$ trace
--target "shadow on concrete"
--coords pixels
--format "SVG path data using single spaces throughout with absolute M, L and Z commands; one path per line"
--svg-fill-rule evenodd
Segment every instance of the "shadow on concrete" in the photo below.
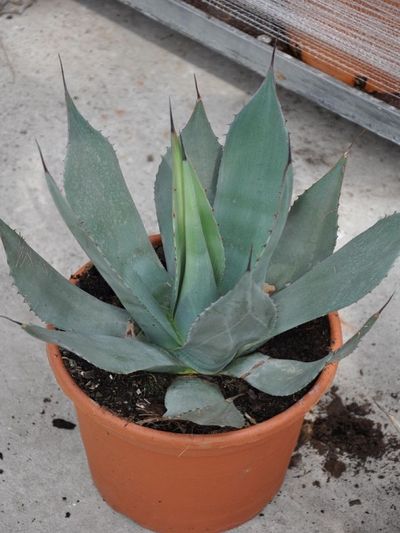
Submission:
M 94 11 L 104 17 L 139 35 L 143 38 L 190 62 L 215 76 L 220 77 L 232 85 L 250 94 L 257 88 L 261 81 L 261 76 L 223 56 L 186 36 L 180 34 L 156 21 L 149 18 L 124 3 L 117 0 L 73 0 L 76 2 Z M 221 62 L 224 66 L 223 70 L 219 68 Z M 197 53 L 200 48 L 201 54 Z

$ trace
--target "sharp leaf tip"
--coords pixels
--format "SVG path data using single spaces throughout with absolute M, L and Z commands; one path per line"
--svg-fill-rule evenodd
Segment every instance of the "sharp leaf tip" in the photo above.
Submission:
M 42 165 L 45 172 L 45 173 L 49 173 L 47 166 L 45 162 L 41 148 L 37 139 L 35 139 L 35 140 L 38 150 Z
M 246 270 L 249 272 L 251 272 L 252 263 L 253 255 L 253 243 L 250 248 L 250 250 L 248 262 Z
M 269 69 L 270 71 L 274 71 L 275 60 L 278 41 L 278 40 L 276 37 L 273 42 L 273 47 L 271 59 Z
M 169 105 L 170 123 L 170 129 L 171 133 L 176 133 L 176 131 L 173 118 L 172 106 L 171 97 L 169 99 Z
M 4 319 L 10 322 L 20 326 L 23 326 L 23 323 L 15 320 L 5 315 L 0 315 L 0 319 Z
M 199 91 L 197 79 L 195 74 L 194 75 L 193 73 L 195 86 L 197 98 L 199 100 L 201 100 L 201 95 Z
M 58 54 L 58 56 L 60 67 L 62 78 L 64 88 L 66 93 L 68 93 L 66 82 L 65 73 L 63 64 L 62 59 L 60 54 Z

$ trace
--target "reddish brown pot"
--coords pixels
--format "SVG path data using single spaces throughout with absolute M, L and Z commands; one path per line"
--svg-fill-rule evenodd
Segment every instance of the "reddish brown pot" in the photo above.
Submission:
M 160 533 L 221 532 L 237 526 L 255 516 L 275 495 L 281 486 L 293 451 L 298 439 L 305 414 L 315 405 L 331 384 L 337 368 L 336 364 L 327 365 L 311 390 L 293 406 L 269 420 L 251 427 L 227 433 L 210 435 L 179 435 L 142 427 L 119 418 L 90 399 L 75 383 L 64 366 L 57 345 L 48 345 L 47 349 L 49 361 L 60 387 L 74 403 L 91 473 L 95 484 L 103 497 L 115 510 L 126 515 L 139 524 Z M 336 312 L 329 315 L 332 348 L 337 349 L 342 343 L 340 320 Z

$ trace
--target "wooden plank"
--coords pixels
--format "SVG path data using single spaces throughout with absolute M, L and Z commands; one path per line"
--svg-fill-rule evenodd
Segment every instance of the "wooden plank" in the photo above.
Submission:
M 370 95 L 345 84 L 281 51 L 277 51 L 275 70 L 278 84 L 375 133 L 400 145 L 400 110 Z M 191 38 L 260 74 L 265 75 L 271 58 L 272 50 L 270 46 L 219 20 L 179 0 L 120 0 L 153 19 Z

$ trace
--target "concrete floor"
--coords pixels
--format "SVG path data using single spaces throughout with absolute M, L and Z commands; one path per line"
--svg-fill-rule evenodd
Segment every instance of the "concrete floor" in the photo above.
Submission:
M 39 139 L 51 170 L 60 180 L 66 141 L 66 120 L 57 54 L 62 54 L 70 88 L 84 114 L 114 142 L 128 183 L 149 230 L 157 229 L 152 195 L 155 172 L 168 138 L 168 95 L 173 96 L 177 124 L 183 125 L 194 103 L 193 72 L 197 74 L 200 88 L 217 134 L 223 136 L 232 117 L 260 83 L 259 77 L 111 0 L 39 0 L 20 16 L 0 18 L 0 76 L 1 96 L 0 119 L 0 188 L 1 216 L 24 235 L 28 242 L 66 276 L 86 260 L 59 218 L 47 192 L 33 138 Z M 1 533 L 134 532 L 145 531 L 113 511 L 100 498 L 90 480 L 78 430 L 68 431 L 51 426 L 54 416 L 75 421 L 74 409 L 57 387 L 44 355 L 44 346 L 6 322 L 0 321 L 2 373 L 0 391 L 1 426 L 0 437 L 0 527 Z M 400 531 L 400 505 L 388 487 L 398 480 L 399 472 L 390 468 L 383 479 L 377 475 L 384 467 L 382 461 L 374 465 L 375 474 L 350 474 L 328 481 L 317 453 L 304 447 L 302 465 L 289 471 L 282 491 L 261 516 L 234 531 L 241 532 L 375 533 Z M 382 216 L 400 208 L 399 147 L 368 133 L 355 141 L 348 167 L 340 209 L 341 219 L 340 245 Z M 350 399 L 379 399 L 379 405 L 393 418 L 390 424 L 383 412 L 377 408 L 373 418 L 383 424 L 388 435 L 395 434 L 399 418 L 396 394 L 400 392 L 399 375 L 400 296 L 396 296 L 358 351 L 342 363 L 336 381 L 341 395 Z M 349 144 L 359 128 L 286 91 L 279 91 L 292 137 L 298 193 L 323 174 Z M 345 335 L 349 334 L 398 287 L 399 262 L 377 291 L 343 313 Z M 26 321 L 33 318 L 11 284 L 2 250 L 0 256 L 1 313 Z M 349 500 L 360 499 L 361 505 L 350 507 Z M 311 484 L 318 478 L 321 489 Z

